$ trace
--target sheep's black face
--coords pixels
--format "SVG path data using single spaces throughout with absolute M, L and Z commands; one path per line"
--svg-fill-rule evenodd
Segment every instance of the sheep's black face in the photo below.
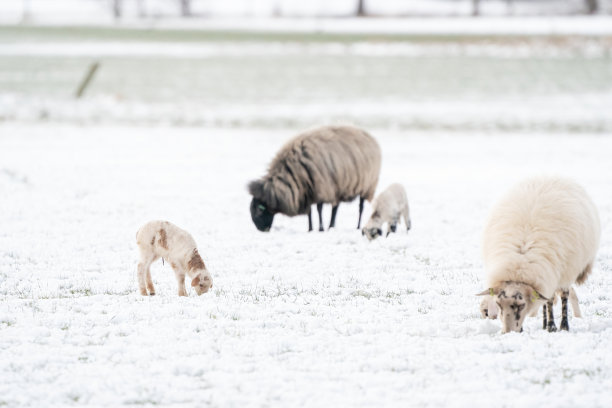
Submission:
M 274 213 L 270 211 L 264 203 L 260 200 L 253 198 L 250 207 L 251 216 L 254 223 L 258 230 L 266 232 L 270 230 L 274 217 Z

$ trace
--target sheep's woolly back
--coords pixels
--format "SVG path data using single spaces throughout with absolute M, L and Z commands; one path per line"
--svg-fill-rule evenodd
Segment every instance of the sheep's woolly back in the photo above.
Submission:
M 553 298 L 555 290 L 562 288 L 568 289 L 584 271 L 590 270 L 598 248 L 601 228 L 597 209 L 583 188 L 574 182 L 566 179 L 542 177 L 528 180 L 517 185 L 494 207 L 487 222 L 484 233 L 483 253 L 489 287 L 498 287 L 505 281 L 512 281 L 530 284 L 543 295 L 549 298 Z
M 342 201 L 351 201 L 359 195 L 369 201 L 373 198 L 379 176 L 381 161 L 381 151 L 375 139 L 363 130 L 348 126 L 328 126 L 305 132 L 288 141 L 275 156 L 270 165 L 266 176 L 250 183 L 248 189 L 252 196 L 262 201 L 271 209 L 291 216 L 308 213 L 312 204 L 321 202 L 335 205 Z

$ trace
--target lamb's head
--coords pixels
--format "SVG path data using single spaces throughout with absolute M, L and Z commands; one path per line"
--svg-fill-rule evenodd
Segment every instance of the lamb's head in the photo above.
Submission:
M 480 306 L 481 316 L 482 318 L 497 319 L 498 313 L 498 308 L 494 297 L 489 295 L 485 295 L 481 302 Z
M 477 295 L 491 295 L 499 309 L 499 317 L 502 323 L 502 333 L 507 333 L 511 331 L 522 332 L 522 325 L 525 317 L 529 315 L 534 308 L 538 308 L 541 301 L 548 300 L 528 284 L 516 282 L 505 282 L 497 288 L 490 288 Z
M 383 222 L 377 212 L 374 212 L 362 230 L 362 235 L 366 236 L 370 241 L 378 237 L 378 236 L 382 236 L 383 231 L 382 230 L 382 226 Z
M 192 279 L 191 285 L 194 289 L 198 296 L 206 292 L 213 287 L 213 283 L 212 278 L 208 271 L 204 269 L 204 270 L 197 275 Z

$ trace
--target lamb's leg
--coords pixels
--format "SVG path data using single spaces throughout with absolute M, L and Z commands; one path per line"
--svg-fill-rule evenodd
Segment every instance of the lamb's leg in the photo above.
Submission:
M 138 264 L 137 269 L 137 273 L 139 289 L 141 295 L 146 296 L 148 295 L 147 290 L 147 276 L 150 280 L 150 269 L 151 263 L 155 261 L 156 258 L 152 252 L 146 251 L 141 250 L 141 258 Z
M 409 208 L 407 204 L 406 205 L 402 213 L 405 224 L 408 231 L 411 229 L 411 221 L 409 213 Z
M 177 269 L 176 271 L 175 269 L 175 274 L 178 284 L 178 296 L 188 296 L 185 286 L 185 273 Z
M 570 288 L 569 296 L 569 300 L 571 304 L 573 311 L 575 317 L 582 317 L 580 308 L 577 296 L 575 290 L 572 288 Z
M 544 304 L 542 305 L 543 323 L 543 329 L 547 329 L 547 308 L 546 304 Z
M 141 295 L 145 296 L 149 295 L 148 294 L 146 287 L 146 270 L 148 269 L 148 265 L 142 261 L 138 263 L 137 270 L 138 284 L 140 292 Z
M 359 201 L 359 215 L 357 228 L 359 231 L 360 227 L 360 226 L 362 215 L 364 204 L 364 198 L 360 196 Z
M 155 290 L 152 279 L 151 275 L 150 268 L 147 268 L 146 275 L 146 282 L 147 288 L 149 292 L 149 295 L 154 296 L 155 294 Z
M 390 232 L 395 233 L 397 229 L 397 224 L 399 221 L 399 216 L 398 219 L 393 219 L 389 225 L 389 228 Z
M 334 205 L 336 206 L 332 206 L 331 219 L 329 227 L 330 229 L 334 227 L 335 227 L 335 220 L 339 204 Z
M 317 208 L 319 220 L 319 230 L 320 232 L 324 231 L 323 223 L 322 219 L 322 215 L 323 203 L 317 203 Z
M 557 328 L 554 321 L 553 308 L 553 301 L 551 300 L 547 302 L 547 314 L 548 320 L 547 325 L 547 329 L 549 332 L 553 332 L 557 331 Z
M 562 307 L 562 317 L 560 326 L 560 330 L 564 330 L 569 331 L 568 316 L 567 317 L 568 311 L 568 307 L 567 307 L 569 292 L 568 290 L 563 290 L 561 295 Z

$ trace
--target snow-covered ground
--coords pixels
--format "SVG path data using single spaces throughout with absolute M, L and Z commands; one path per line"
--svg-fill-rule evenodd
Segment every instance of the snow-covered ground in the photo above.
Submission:
M 389 406 L 473 407 L 506 406 L 608 407 L 612 395 L 612 177 L 612 79 L 610 37 L 505 38 L 399 38 L 210 32 L 0 27 L 0 407 L 27 407 L 157 405 L 168 407 Z M 568 175 L 585 185 L 600 209 L 604 235 L 593 275 L 578 291 L 584 318 L 570 318 L 570 332 L 549 334 L 540 329 L 540 318 L 527 320 L 524 333 L 500 335 L 498 322 L 480 320 L 476 293 L 484 290 L 479 240 L 484 218 L 497 197 L 521 177 L 541 173 Z M 276 217 L 271 233 L 259 233 L 251 223 L 246 183 L 264 173 L 266 165 L 286 139 L 308 126 L 346 121 L 365 127 L 378 139 L 384 155 L 379 190 L 396 181 L 407 187 L 412 213 L 412 230 L 368 243 L 356 229 L 357 203 L 340 205 L 335 231 L 307 234 L 307 218 Z M 137 294 L 135 232 L 150 219 L 166 219 L 192 232 L 215 281 L 211 293 L 179 299 L 171 267 L 157 263 L 152 268 L 158 295 L 147 299 Z M 82 100 L 72 94 L 93 60 L 101 61 L 100 69 Z
M 384 153 L 380 188 L 397 181 L 406 185 L 411 203 L 413 230 L 368 243 L 355 228 L 357 213 L 356 203 L 340 205 L 337 230 L 323 233 L 306 233 L 306 218 L 277 217 L 269 234 L 257 232 L 250 219 L 245 183 L 263 173 L 267 161 L 292 132 L 288 130 L 88 126 L 5 123 L 0 132 L 0 406 L 134 405 L 189 406 L 490 406 L 493 401 L 504 406 L 608 407 L 612 386 L 612 295 L 612 196 L 610 189 L 612 138 L 599 135 L 514 135 L 421 133 L 374 131 Z M 540 329 L 540 318 L 529 319 L 522 334 L 499 335 L 499 323 L 480 319 L 475 293 L 483 289 L 479 242 L 483 218 L 498 195 L 523 176 L 544 173 L 569 175 L 585 185 L 599 206 L 604 229 L 601 247 L 593 276 L 578 292 L 584 317 L 570 320 L 571 332 L 550 334 Z M 214 290 L 201 297 L 178 298 L 172 269 L 159 263 L 152 268 L 158 295 L 147 299 L 137 294 L 135 232 L 145 220 L 168 219 L 192 232 L 214 277 Z

